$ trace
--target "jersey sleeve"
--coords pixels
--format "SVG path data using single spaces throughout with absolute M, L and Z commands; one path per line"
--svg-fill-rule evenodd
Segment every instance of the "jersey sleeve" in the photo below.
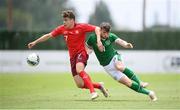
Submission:
M 82 27 L 84 32 L 91 32 L 95 31 L 96 26 L 88 24 L 81 24 Z
M 86 46 L 90 48 L 92 48 L 92 36 L 90 35 L 86 42 Z
M 115 40 L 119 38 L 118 36 L 112 33 L 110 33 L 111 35 L 111 41 L 114 42 L 115 42 Z
M 63 34 L 63 26 L 62 25 L 56 28 L 50 32 L 53 37 L 57 37 L 59 35 Z

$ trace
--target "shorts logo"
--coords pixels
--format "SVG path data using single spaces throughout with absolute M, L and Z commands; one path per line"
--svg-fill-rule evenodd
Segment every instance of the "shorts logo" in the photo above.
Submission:
M 81 54 L 78 54 L 78 60 L 82 60 Z

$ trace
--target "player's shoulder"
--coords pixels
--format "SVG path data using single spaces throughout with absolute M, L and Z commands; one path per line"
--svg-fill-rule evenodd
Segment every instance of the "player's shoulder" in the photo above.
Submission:
M 95 33 L 91 33 L 88 37 L 89 40 L 96 40 L 96 38 L 97 38 Z
M 81 29 L 85 26 L 87 25 L 84 23 L 75 23 L 75 28 L 76 28 L 80 29 L 79 28 Z
M 60 30 L 64 29 L 64 25 L 60 25 L 55 28 L 57 29 L 62 29 Z
M 83 27 L 94 26 L 94 25 L 86 23 L 76 23 L 76 26 L 79 27 Z
M 114 33 L 109 33 L 109 36 L 113 38 L 116 37 L 114 38 L 118 38 L 118 36 Z
M 76 23 L 76 26 L 85 26 L 89 24 L 86 23 Z
M 54 31 L 59 32 L 64 30 L 65 29 L 64 25 L 60 25 L 58 26 L 51 31 Z
M 112 33 L 109 34 L 109 39 L 113 42 L 117 39 L 119 38 L 116 34 Z
M 94 38 L 96 38 L 96 34 L 95 33 L 91 33 L 89 36 L 89 37 Z
M 116 36 L 117 36 L 117 35 L 111 32 L 110 31 L 109 36 L 113 37 Z

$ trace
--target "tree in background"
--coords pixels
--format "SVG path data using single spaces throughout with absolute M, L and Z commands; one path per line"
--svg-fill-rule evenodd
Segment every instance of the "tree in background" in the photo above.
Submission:
M 109 22 L 112 26 L 113 27 L 114 27 L 114 23 L 113 23 L 110 12 L 106 4 L 105 4 L 102 0 L 97 3 L 99 4 L 96 4 L 95 10 L 93 14 L 90 15 L 89 22 L 90 24 L 99 25 L 103 22 Z
M 73 8 L 68 6 L 68 0 L 11 0 L 12 4 L 12 19 L 13 23 L 12 30 L 18 31 L 17 30 L 36 31 L 47 31 L 51 30 L 57 26 L 58 25 L 62 23 L 61 11 L 66 9 L 70 9 L 74 10 Z M 7 19 L 8 15 L 7 8 L 9 4 L 8 4 L 7 0 L 1 0 L 0 3 L 0 13 L 2 13 L 2 15 L 0 17 L 0 29 L 2 29 L 6 30 L 7 28 Z

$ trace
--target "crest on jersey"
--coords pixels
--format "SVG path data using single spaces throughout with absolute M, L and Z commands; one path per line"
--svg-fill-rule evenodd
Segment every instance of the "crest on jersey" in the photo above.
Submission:
M 69 33 L 67 32 L 69 31 L 64 31 L 63 33 L 64 35 Z
M 74 32 L 77 34 L 79 34 L 79 31 L 77 30 Z
M 110 45 L 111 41 L 110 43 L 110 40 L 109 40 L 105 41 L 106 46 L 107 45 Z

